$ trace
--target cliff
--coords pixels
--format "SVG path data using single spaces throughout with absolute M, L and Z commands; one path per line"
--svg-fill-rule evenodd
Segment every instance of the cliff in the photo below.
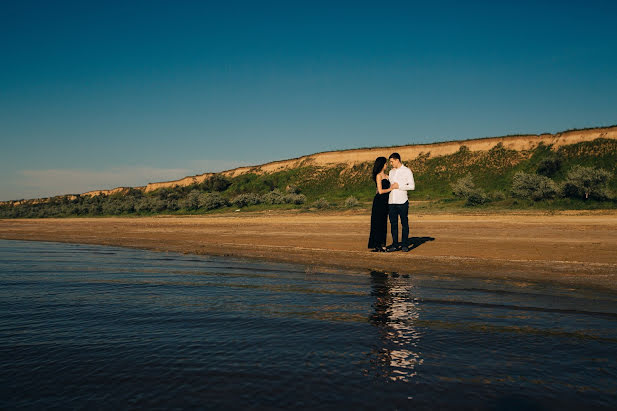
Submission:
M 387 156 L 393 152 L 398 152 L 404 161 L 416 159 L 420 155 L 430 153 L 432 158 L 452 154 L 458 151 L 462 146 L 466 146 L 470 151 L 488 151 L 500 142 L 506 148 L 519 151 L 532 150 L 540 144 L 550 145 L 556 148 L 567 145 L 590 141 L 600 138 L 617 140 L 617 126 L 610 127 L 568 131 L 552 134 L 504 136 L 426 144 L 354 149 L 319 153 L 286 160 L 277 161 L 255 166 L 241 167 L 219 173 L 229 177 L 235 177 L 243 174 L 252 173 L 261 174 L 293 169 L 303 165 L 328 166 L 338 164 L 345 164 L 351 166 L 355 164 L 373 161 L 378 156 Z M 215 173 L 205 173 L 198 175 L 185 177 L 177 180 L 149 183 L 145 186 L 132 187 L 145 192 L 149 192 L 162 188 L 178 186 L 186 186 L 201 183 Z M 129 191 L 130 187 L 119 187 L 109 190 L 95 190 L 80 194 L 84 196 L 110 195 Z M 45 202 L 49 199 L 38 199 L 25 201 L 33 202 Z M 17 205 L 21 203 L 20 202 L 2 202 Z

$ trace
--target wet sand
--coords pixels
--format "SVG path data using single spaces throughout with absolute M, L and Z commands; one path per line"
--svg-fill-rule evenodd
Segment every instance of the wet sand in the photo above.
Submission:
M 373 253 L 366 249 L 370 217 L 367 212 L 307 213 L 288 211 L 271 211 L 260 213 L 239 213 L 204 216 L 169 216 L 151 217 L 0 220 L 0 239 L 51 241 L 121 246 L 161 251 L 253 258 L 305 264 L 311 267 L 337 267 L 367 270 L 394 271 L 404 275 L 416 273 L 516 280 L 521 283 L 543 281 L 556 282 L 574 287 L 596 287 L 617 291 L 617 212 L 541 214 L 414 214 L 412 209 L 410 215 L 413 249 L 407 253 Z

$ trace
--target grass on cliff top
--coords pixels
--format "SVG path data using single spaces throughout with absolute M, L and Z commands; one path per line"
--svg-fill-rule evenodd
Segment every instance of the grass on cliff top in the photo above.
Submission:
M 565 146 L 555 151 L 552 147 L 540 144 L 535 150 L 525 151 L 508 150 L 499 144 L 487 152 L 472 152 L 464 147 L 455 154 L 431 158 L 430 152 L 405 163 L 413 170 L 416 183 L 416 190 L 410 193 L 410 198 L 417 200 L 431 200 L 452 198 L 451 184 L 470 172 L 477 186 L 487 192 L 501 192 L 507 196 L 511 188 L 513 176 L 519 171 L 535 173 L 540 162 L 548 158 L 559 157 L 561 165 L 552 177 L 557 182 L 563 181 L 571 168 L 577 165 L 594 167 L 606 169 L 614 175 L 617 174 L 617 140 L 598 139 L 591 142 L 586 142 Z M 371 201 L 375 191 L 374 183 L 371 179 L 372 163 L 363 163 L 348 167 L 342 164 L 330 167 L 305 166 L 296 169 L 261 175 L 249 174 L 237 177 L 231 180 L 232 184 L 225 194 L 231 197 L 237 194 L 250 192 L 262 194 L 275 188 L 284 191 L 288 185 L 297 185 L 310 202 L 322 197 L 331 202 L 340 202 L 351 195 L 362 201 Z M 617 178 L 612 178 L 609 189 L 617 191 Z M 579 204 L 564 202 L 562 206 L 579 206 Z
M 563 181 L 574 166 L 587 166 L 605 169 L 614 176 L 609 182 L 609 190 L 617 194 L 617 140 L 597 139 L 593 141 L 563 146 L 557 149 L 542 144 L 532 150 L 526 151 L 509 150 L 499 144 L 485 152 L 472 152 L 464 146 L 457 152 L 450 155 L 434 157 L 428 151 L 412 161 L 403 161 L 414 171 L 416 190 L 409 193 L 410 199 L 417 210 L 467 213 L 469 209 L 493 212 L 516 210 L 535 210 L 539 211 L 617 209 L 617 201 L 600 201 L 563 198 L 535 202 L 511 198 L 510 193 L 514 174 L 518 172 L 536 173 L 540 164 L 550 159 L 558 159 L 559 166 L 549 176 L 558 183 Z M 306 203 L 302 205 L 267 205 L 263 204 L 241 208 L 242 212 L 260 212 L 266 210 L 297 210 L 301 212 L 319 212 L 311 204 L 322 198 L 332 205 L 325 210 L 345 210 L 344 200 L 352 195 L 360 201 L 360 209 L 369 210 L 375 191 L 375 185 L 371 178 L 372 161 L 350 167 L 344 163 L 324 168 L 306 164 L 295 169 L 266 174 L 251 173 L 231 178 L 229 187 L 220 194 L 230 202 L 236 195 L 249 193 L 262 195 L 276 189 L 284 193 L 289 186 L 297 186 L 306 197 Z M 178 208 L 194 189 L 203 192 L 204 186 L 196 185 L 186 187 L 164 188 L 145 194 L 138 190 L 132 190 L 127 194 L 91 197 L 85 196 L 72 199 L 65 196 L 57 197 L 46 203 L 26 203 L 20 206 L 0 205 L 0 217 L 8 218 L 71 217 L 79 216 L 146 215 L 214 214 L 234 212 L 238 207 L 226 207 L 211 211 L 200 210 L 190 211 Z M 451 184 L 469 173 L 473 176 L 476 186 L 494 198 L 503 199 L 474 207 L 466 207 L 464 201 L 453 198 Z M 151 203 L 151 210 L 141 212 L 138 205 L 144 202 Z

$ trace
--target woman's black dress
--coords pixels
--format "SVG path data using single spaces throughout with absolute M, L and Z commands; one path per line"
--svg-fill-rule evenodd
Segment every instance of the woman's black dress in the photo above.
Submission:
M 372 208 L 370 234 L 368 244 L 368 248 L 380 248 L 386 246 L 388 207 L 388 203 L 389 193 L 381 194 L 377 193 L 374 198 Z M 386 189 L 390 188 L 390 184 L 389 180 L 384 178 L 382 181 L 382 189 Z

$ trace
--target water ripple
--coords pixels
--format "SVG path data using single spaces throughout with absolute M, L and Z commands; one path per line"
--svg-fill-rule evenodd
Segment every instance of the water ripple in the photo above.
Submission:
M 225 409 L 346 408 L 350 409 L 451 408 L 493 409 L 506 408 L 616 408 L 617 370 L 617 302 L 612 294 L 542 285 L 420 275 L 407 277 L 384 273 L 332 272 L 298 265 L 261 263 L 244 260 L 149 252 L 115 247 L 12 241 L 0 242 L 0 409 L 29 408 L 198 408 Z

